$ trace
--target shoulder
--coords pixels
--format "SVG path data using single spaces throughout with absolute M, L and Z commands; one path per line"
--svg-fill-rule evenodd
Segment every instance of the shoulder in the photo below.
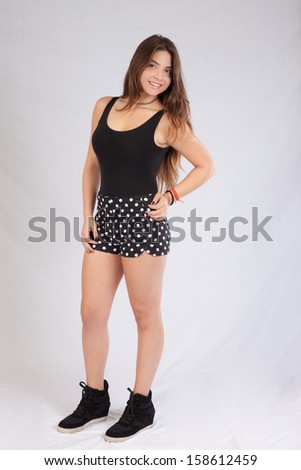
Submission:
M 94 131 L 101 117 L 106 106 L 111 100 L 114 97 L 110 96 L 105 96 L 98 99 L 95 104 L 94 107 L 92 115 L 92 131 Z
M 113 96 L 103 96 L 105 97 L 101 97 L 96 101 L 93 112 L 93 116 L 96 118 L 100 118 L 103 111 L 108 103 L 112 100 Z
M 176 126 L 172 117 L 167 111 L 163 113 L 161 120 L 161 127 L 162 133 L 165 138 L 165 142 L 171 146 L 178 140 L 186 139 L 193 136 L 193 132 L 186 122 L 184 122 L 180 125 Z

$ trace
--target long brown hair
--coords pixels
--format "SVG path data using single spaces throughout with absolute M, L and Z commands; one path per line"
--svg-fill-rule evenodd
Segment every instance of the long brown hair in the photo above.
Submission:
M 192 130 L 192 125 L 190 119 L 190 107 L 183 81 L 181 64 L 179 55 L 175 44 L 169 39 L 158 34 L 154 34 L 141 42 L 138 46 L 131 60 L 124 79 L 122 98 L 128 97 L 127 105 L 123 109 L 130 109 L 140 97 L 142 90 L 140 79 L 143 71 L 150 61 L 155 52 L 161 50 L 169 52 L 171 56 L 172 66 L 171 82 L 168 88 L 158 96 L 166 111 L 170 119 L 171 125 L 169 136 L 171 142 L 176 140 L 179 127 L 184 129 L 186 123 Z M 158 190 L 161 192 L 170 187 L 175 185 L 179 177 L 179 168 L 183 169 L 181 165 L 181 153 L 171 147 L 163 159 L 160 166 L 157 176 Z

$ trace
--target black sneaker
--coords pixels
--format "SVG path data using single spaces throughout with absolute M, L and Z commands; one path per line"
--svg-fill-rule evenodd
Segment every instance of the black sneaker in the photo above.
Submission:
M 78 384 L 83 388 L 82 393 L 82 398 L 78 406 L 75 411 L 60 422 L 57 427 L 57 431 L 64 433 L 72 433 L 80 431 L 88 426 L 88 425 L 104 421 L 107 417 L 110 405 L 110 400 L 108 392 L 109 387 L 108 382 L 104 379 L 104 390 L 100 390 L 92 388 L 87 385 L 82 381 Z
M 139 433 L 139 432 L 148 428 L 152 427 L 155 413 L 155 409 L 151 400 L 152 396 L 152 392 L 150 391 L 147 397 L 138 393 L 134 393 L 129 387 L 130 396 L 125 409 L 119 421 L 107 430 L 104 436 L 104 440 L 110 442 L 119 442 L 124 441 Z

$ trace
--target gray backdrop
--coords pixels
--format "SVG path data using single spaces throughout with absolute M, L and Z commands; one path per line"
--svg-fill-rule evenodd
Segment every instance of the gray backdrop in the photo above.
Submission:
M 1 42 L 1 259 L 1 370 L 0 383 L 2 427 L 0 445 L 3 449 L 210 449 L 300 449 L 301 428 L 300 323 L 299 270 L 300 197 L 299 188 L 300 132 L 297 124 L 300 120 L 300 0 L 169 0 L 157 1 L 0 0 Z M 56 423 L 74 409 L 80 398 L 79 380 L 85 380 L 81 345 L 80 282 L 83 247 L 73 236 L 73 218 L 82 218 L 81 177 L 88 147 L 93 107 L 100 96 L 121 94 L 124 75 L 136 47 L 144 38 L 156 32 L 175 41 L 181 57 L 195 133 L 214 157 L 217 167 L 214 178 L 170 208 L 169 217 L 174 226 L 171 250 L 165 273 L 162 306 L 165 328 L 165 350 L 152 388 L 157 414 L 156 427 L 122 444 L 106 444 L 101 437 L 122 411 L 134 381 L 136 349 L 136 330 L 123 279 L 114 302 L 110 322 L 111 343 L 106 376 L 110 384 L 112 406 L 109 420 L 73 436 L 60 435 L 55 429 Z M 63 223 L 57 222 L 55 239 L 50 241 L 50 208 L 71 222 L 71 241 L 66 241 Z M 28 237 L 39 237 L 29 227 L 30 218 L 43 217 L 38 225 L 46 230 L 46 241 L 29 242 Z M 203 241 L 196 241 L 189 216 L 200 217 L 195 230 Z M 259 223 L 270 215 L 266 224 L 256 240 L 256 216 Z M 184 158 L 182 178 L 193 168 Z M 175 225 L 185 231 L 185 238 L 179 242 Z M 218 218 L 209 226 L 204 223 L 210 217 Z

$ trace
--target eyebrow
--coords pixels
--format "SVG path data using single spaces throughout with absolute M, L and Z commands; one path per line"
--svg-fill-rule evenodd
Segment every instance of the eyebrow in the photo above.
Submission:
M 151 62 L 153 62 L 157 64 L 157 65 L 161 65 L 159 63 L 152 59 L 151 58 Z M 170 69 L 173 67 L 169 66 L 164 67 L 166 68 L 170 68 Z

